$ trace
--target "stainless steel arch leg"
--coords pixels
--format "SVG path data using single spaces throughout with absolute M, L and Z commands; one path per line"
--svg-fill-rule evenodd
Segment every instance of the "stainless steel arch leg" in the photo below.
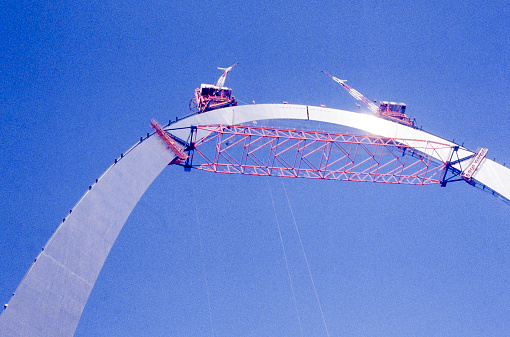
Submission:
M 25 276 L 5 309 L 0 316 L 0 336 L 72 336 L 78 324 L 81 314 L 100 271 L 121 229 L 137 203 L 148 187 L 175 156 L 157 136 L 152 136 L 135 146 L 105 172 L 101 178 L 91 187 L 52 236 Z

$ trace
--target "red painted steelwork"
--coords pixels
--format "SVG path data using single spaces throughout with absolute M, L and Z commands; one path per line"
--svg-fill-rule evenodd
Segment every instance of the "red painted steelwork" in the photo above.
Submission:
M 176 143 L 170 136 L 159 124 L 155 119 L 151 119 L 151 126 L 162 140 L 167 144 L 167 148 L 171 149 L 175 153 L 177 157 L 171 163 L 182 163 L 187 160 L 188 156 Z
M 424 141 L 413 141 L 413 147 L 407 145 L 407 140 L 371 136 L 351 135 L 347 134 L 226 125 L 197 126 L 198 130 L 209 131 L 209 135 L 199 140 L 194 144 L 190 166 L 202 170 L 223 173 L 338 180 L 422 185 L 440 183 L 447 164 L 433 160 L 429 154 L 439 149 L 450 148 L 450 145 Z

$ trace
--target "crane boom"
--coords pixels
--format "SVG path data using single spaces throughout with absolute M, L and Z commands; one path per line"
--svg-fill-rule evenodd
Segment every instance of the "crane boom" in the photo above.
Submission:
M 230 70 L 238 64 L 238 62 L 227 68 L 224 68 L 218 67 L 218 69 L 223 70 L 224 70 L 224 72 L 220 77 L 216 85 L 217 87 L 222 88 L 224 85 L 227 74 Z
M 365 97 L 358 91 L 350 87 L 346 84 L 346 80 L 341 80 L 324 71 L 321 71 L 325 74 L 341 85 L 345 89 L 349 92 L 349 94 L 366 105 L 370 111 L 374 113 L 377 116 L 397 121 L 398 122 L 412 127 L 416 127 L 415 120 L 410 118 L 405 115 L 406 107 L 407 107 L 405 103 L 386 102 L 387 101 L 379 102 L 379 106 L 378 106 Z
M 362 102 L 367 106 L 369 110 L 376 114 L 379 112 L 379 107 L 369 100 L 356 90 L 352 88 L 346 84 L 346 80 L 341 80 L 324 71 L 321 71 L 325 74 L 341 85 L 345 89 L 357 100 L 361 101 Z

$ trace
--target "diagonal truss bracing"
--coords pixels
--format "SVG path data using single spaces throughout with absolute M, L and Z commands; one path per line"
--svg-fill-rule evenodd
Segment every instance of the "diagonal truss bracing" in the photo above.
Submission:
M 420 185 L 440 183 L 447 164 L 433 159 L 432 153 L 439 150 L 451 149 L 450 145 L 426 141 L 324 132 L 305 131 L 230 125 L 207 125 L 195 127 L 199 130 L 205 131 L 209 134 L 195 143 L 194 136 L 196 132 L 192 133 L 189 159 L 186 166 L 207 171 L 223 173 L 336 180 Z

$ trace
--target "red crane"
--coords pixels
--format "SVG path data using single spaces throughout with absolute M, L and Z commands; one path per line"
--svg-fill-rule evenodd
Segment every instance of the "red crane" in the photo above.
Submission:
M 217 68 L 224 71 L 215 85 L 209 84 L 201 84 L 200 88 L 195 89 L 194 96 L 190 102 L 189 107 L 192 112 L 198 113 L 230 106 L 236 106 L 237 102 L 232 94 L 232 89 L 230 88 L 224 87 L 225 80 L 228 72 L 239 63 L 236 63 L 227 68 Z
M 378 106 L 369 100 L 356 90 L 352 88 L 346 84 L 346 80 L 341 80 L 324 71 L 321 71 L 325 74 L 341 85 L 345 89 L 356 99 L 364 103 L 368 108 L 371 111 L 376 115 L 385 118 L 413 127 L 415 127 L 415 120 L 408 117 L 405 113 L 406 107 L 406 103 L 399 103 L 383 101 L 379 102 L 379 106 Z

